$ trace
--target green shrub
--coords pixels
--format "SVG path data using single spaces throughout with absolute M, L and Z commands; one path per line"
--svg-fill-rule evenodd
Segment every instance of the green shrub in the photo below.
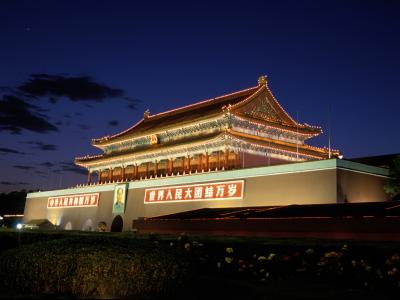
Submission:
M 190 264 L 186 258 L 172 249 L 143 240 L 137 240 L 106 237 L 108 238 L 92 237 L 84 240 L 72 239 L 65 239 L 38 243 L 4 251 L 0 257 L 0 283 L 3 291 L 11 291 L 16 290 L 20 293 L 37 294 L 51 293 L 64 294 L 80 297 L 103 298 L 122 297 L 149 298 L 169 295 L 184 283 L 190 276 Z

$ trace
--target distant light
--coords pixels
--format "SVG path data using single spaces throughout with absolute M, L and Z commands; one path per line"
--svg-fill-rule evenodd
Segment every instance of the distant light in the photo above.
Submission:
M 343 159 L 343 155 L 339 155 L 338 157 L 339 159 Z
M 18 223 L 16 227 L 18 230 L 22 229 L 23 225 L 20 223 Z
M 0 216 L 0 220 L 3 220 L 3 218 L 4 217 Z

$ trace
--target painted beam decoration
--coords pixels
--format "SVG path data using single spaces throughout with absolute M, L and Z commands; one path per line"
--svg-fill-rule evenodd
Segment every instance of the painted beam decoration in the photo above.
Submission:
M 236 181 L 231 181 L 211 183 L 175 186 L 171 186 L 167 187 L 146 189 L 145 192 L 144 203 L 147 204 L 153 203 L 176 202 L 202 201 L 213 200 L 224 200 L 243 199 L 244 180 L 238 180 Z
M 88 194 L 84 194 L 68 195 L 62 196 L 48 197 L 47 208 L 52 208 L 87 207 L 97 207 L 99 202 L 99 193 L 90 193 Z

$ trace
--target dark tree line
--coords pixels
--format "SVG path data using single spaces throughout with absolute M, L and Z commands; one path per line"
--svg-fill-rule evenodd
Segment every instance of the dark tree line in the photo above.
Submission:
M 27 191 L 23 190 L 21 191 L 14 191 L 7 193 L 1 193 L 0 196 L 0 215 L 9 214 L 23 214 L 24 212 L 25 203 L 26 199 Z
M 390 178 L 386 184 L 384 188 L 386 193 L 390 195 L 393 200 L 400 200 L 400 156 L 397 156 L 393 161 L 390 167 L 389 174 Z

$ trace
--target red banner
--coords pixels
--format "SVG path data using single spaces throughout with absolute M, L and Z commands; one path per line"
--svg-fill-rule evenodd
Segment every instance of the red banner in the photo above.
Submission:
M 146 189 L 145 192 L 144 203 L 176 202 L 196 201 L 213 200 L 218 200 L 243 199 L 244 180 L 239 180 L 237 181 L 220 182 L 214 183 L 200 184 L 176 186 L 171 186 L 167 187 Z
M 83 194 L 71 195 L 51 197 L 48 198 L 47 208 L 58 208 L 81 207 L 96 207 L 98 206 L 99 198 L 99 193 L 92 193 L 88 194 Z

